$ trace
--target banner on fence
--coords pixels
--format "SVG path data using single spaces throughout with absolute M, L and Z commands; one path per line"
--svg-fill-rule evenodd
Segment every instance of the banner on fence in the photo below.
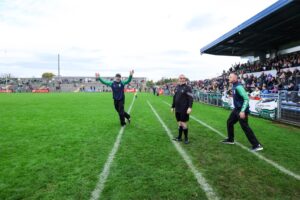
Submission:
M 136 92 L 136 89 L 134 88 L 128 88 L 123 91 L 127 92 L 134 93 Z
M 264 118 L 270 119 L 274 119 L 276 118 L 277 108 L 277 98 L 274 98 L 274 96 L 264 96 L 260 98 L 257 97 L 253 98 L 254 97 L 248 97 L 250 98 L 249 101 L 250 113 Z M 234 108 L 232 96 L 227 95 L 223 95 L 222 97 L 223 107 L 230 109 L 232 109 Z
M 35 89 L 37 90 L 32 90 L 32 93 L 49 93 L 49 89 Z
M 8 90 L 4 89 L 6 90 L 0 90 L 0 93 L 12 93 L 12 90 Z

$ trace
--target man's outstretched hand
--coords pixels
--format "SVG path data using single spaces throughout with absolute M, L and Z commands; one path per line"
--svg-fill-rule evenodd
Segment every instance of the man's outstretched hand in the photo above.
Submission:
M 95 77 L 98 78 L 100 77 L 100 74 L 99 73 L 95 73 Z
M 130 73 L 131 76 L 133 76 L 134 72 L 134 70 L 131 70 Z

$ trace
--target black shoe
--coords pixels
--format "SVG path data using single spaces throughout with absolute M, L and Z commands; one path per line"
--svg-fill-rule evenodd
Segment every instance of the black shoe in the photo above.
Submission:
M 182 140 L 183 139 L 177 137 L 172 139 L 175 141 L 181 142 Z
M 232 141 L 227 138 L 228 139 L 224 139 L 223 141 L 220 141 L 224 144 L 235 144 L 234 141 Z
M 187 144 L 189 144 L 189 140 L 187 139 L 185 139 L 184 143 Z
M 126 125 L 125 121 L 124 123 L 121 123 L 122 128 L 123 127 L 126 126 Z
M 251 151 L 254 151 L 255 152 L 263 150 L 263 149 L 262 145 L 258 144 L 256 147 L 252 147 Z

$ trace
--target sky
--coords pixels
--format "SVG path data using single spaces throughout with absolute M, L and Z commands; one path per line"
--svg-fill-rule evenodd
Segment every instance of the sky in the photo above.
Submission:
M 178 77 L 179 74 L 185 74 L 190 80 L 199 80 L 216 77 L 236 63 L 241 62 L 241 58 L 237 57 L 206 55 L 200 55 L 200 49 L 272 4 L 277 1 L 274 0 L 156 0 L 54 0 L 0 0 L 0 77 L 8 73 L 15 77 L 40 77 L 45 72 L 52 72 L 57 75 L 57 55 L 60 54 L 61 76 L 94 76 L 95 72 L 99 72 L 101 76 L 114 76 L 117 72 L 127 77 L 130 70 L 135 69 L 135 76 L 146 77 L 150 80 L 157 80 L 161 78 Z

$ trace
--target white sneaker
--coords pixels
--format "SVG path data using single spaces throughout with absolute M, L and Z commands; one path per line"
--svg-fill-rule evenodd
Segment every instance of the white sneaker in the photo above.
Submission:
M 255 152 L 263 150 L 263 148 L 260 144 L 256 147 L 254 147 L 250 150 Z

